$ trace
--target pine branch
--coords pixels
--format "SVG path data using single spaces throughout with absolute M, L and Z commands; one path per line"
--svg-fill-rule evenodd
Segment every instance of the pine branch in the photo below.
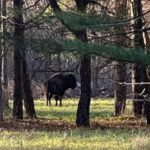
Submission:
M 121 61 L 125 62 L 134 63 L 140 63 L 146 65 L 150 65 L 150 54 L 145 54 L 143 49 L 141 48 L 135 48 L 137 49 L 131 48 L 119 47 L 118 45 L 112 44 L 100 44 L 102 45 L 92 43 L 90 42 L 86 43 L 79 40 L 65 40 L 61 39 L 56 41 L 54 41 L 51 39 L 28 39 L 26 45 L 30 45 L 28 46 L 32 48 L 31 49 L 39 53 L 52 53 L 50 54 L 65 52 L 70 52 L 75 54 L 84 55 L 96 55 L 113 60 Z

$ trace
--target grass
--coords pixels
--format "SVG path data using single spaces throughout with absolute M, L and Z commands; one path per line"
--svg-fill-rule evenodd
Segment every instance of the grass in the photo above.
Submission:
M 76 128 L 75 125 L 76 111 L 78 103 L 78 100 L 74 99 L 67 99 L 63 101 L 63 107 L 55 106 L 55 101 L 52 101 L 52 106 L 49 107 L 45 106 L 45 101 L 41 100 L 35 100 L 35 103 L 37 115 L 40 119 L 36 120 L 32 122 L 25 120 L 27 122 L 14 122 L 6 120 L 8 126 L 13 127 L 9 129 L 3 129 L 3 127 L 0 123 L 0 150 L 150 150 L 150 138 L 149 129 L 144 125 L 145 121 L 143 118 L 137 120 L 132 116 L 131 111 L 131 102 L 128 102 L 127 108 L 125 116 L 119 117 L 112 117 L 114 106 L 114 100 L 92 100 L 91 105 L 91 113 L 90 118 L 91 124 L 91 128 Z M 44 127 L 40 130 L 42 128 L 38 128 L 39 125 Z M 28 125 L 32 126 L 29 130 Z M 9 116 L 7 113 L 7 117 Z
M 49 107 L 45 106 L 45 101 L 44 99 L 41 103 L 41 101 L 36 101 L 36 110 L 37 114 L 40 118 L 44 118 L 42 117 L 49 119 L 65 120 L 70 120 L 68 121 L 74 122 L 75 117 L 76 113 L 77 105 L 77 100 L 71 99 L 73 100 L 70 100 L 68 99 L 63 101 L 63 105 L 62 107 L 58 106 L 55 106 L 55 102 L 53 100 L 52 102 L 52 106 Z
M 41 103 L 41 101 L 36 101 L 36 110 L 39 117 L 42 117 L 50 119 L 68 120 L 72 122 L 74 122 L 76 116 L 76 112 L 78 103 L 78 100 L 74 99 L 65 99 L 67 100 L 63 100 L 63 107 L 55 106 L 55 101 L 52 101 L 52 106 L 49 107 L 45 106 L 45 102 L 44 99 Z M 104 119 L 109 118 L 111 115 L 112 117 L 114 101 L 112 100 L 102 100 L 98 99 L 100 100 L 92 100 L 91 103 L 91 118 Z

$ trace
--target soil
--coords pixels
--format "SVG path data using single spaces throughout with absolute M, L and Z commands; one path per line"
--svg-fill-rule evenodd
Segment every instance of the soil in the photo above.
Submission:
M 44 118 L 37 118 L 39 119 L 34 119 L 32 120 L 28 119 L 20 120 L 6 119 L 0 122 L 0 131 L 8 130 L 11 131 L 31 131 L 29 130 L 38 131 L 52 131 L 61 130 L 75 129 L 77 128 L 75 124 L 76 123 L 71 123 L 66 121 L 60 120 L 52 120 Z M 145 129 L 149 128 L 149 127 L 144 120 L 144 119 L 141 118 L 141 119 L 134 117 L 123 117 L 119 118 L 115 118 L 110 120 L 105 120 L 91 121 L 91 125 L 90 129 L 109 129 L 113 128 L 120 129 L 135 129 L 133 130 Z

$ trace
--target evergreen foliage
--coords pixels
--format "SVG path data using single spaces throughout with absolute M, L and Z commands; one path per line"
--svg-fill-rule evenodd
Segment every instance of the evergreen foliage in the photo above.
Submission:
M 35 50 L 39 52 L 46 53 L 44 52 L 56 53 L 64 51 L 68 52 L 72 52 L 83 55 L 93 54 L 102 56 L 111 59 L 128 62 L 135 63 L 140 63 L 145 65 L 149 65 L 150 63 L 150 55 L 145 53 L 145 52 L 146 51 L 141 48 L 131 48 L 127 47 L 119 46 L 116 44 L 112 44 L 112 42 L 105 44 L 100 43 L 99 45 L 98 43 L 86 42 L 86 43 L 76 39 L 72 40 L 68 39 L 68 40 L 61 39 L 53 40 L 49 38 L 50 39 L 28 39 L 27 42 L 33 50 Z M 102 32 L 104 31 L 108 33 L 113 32 L 112 28 L 117 27 L 124 25 L 129 25 L 129 20 L 131 19 L 121 20 L 114 20 L 116 19 L 112 16 L 108 16 L 94 15 L 87 14 L 89 15 L 84 15 L 79 13 L 65 12 L 60 11 L 62 12 L 57 12 L 55 13 L 56 17 L 57 18 L 65 25 L 71 29 L 73 31 L 80 31 L 84 29 L 88 29 L 95 30 L 101 33 Z M 54 17 L 45 15 L 43 19 L 44 19 L 46 23 L 50 25 L 51 22 Z
M 149 65 L 150 63 L 150 54 L 148 54 L 144 53 L 142 48 L 129 48 L 121 47 L 117 45 L 113 44 L 97 44 L 90 42 L 86 43 L 76 39 L 74 40 L 57 40 L 57 41 L 49 39 L 31 39 L 27 42 L 29 42 L 31 48 L 37 52 L 48 53 L 56 53 L 65 51 L 66 52 L 72 52 L 76 54 L 85 55 L 93 54 L 120 61 L 122 61 L 134 63 L 140 63 L 145 65 Z M 42 51 L 41 49 L 42 47 Z
M 111 27 L 118 27 L 122 25 L 129 25 L 130 23 L 130 21 L 128 20 L 118 20 L 118 17 L 117 20 L 114 16 L 102 15 L 85 14 L 84 14 L 68 12 L 65 12 L 61 11 L 63 12 L 58 12 L 56 13 L 56 17 L 61 20 L 61 21 L 67 25 L 68 25 L 72 28 L 78 31 L 85 29 L 94 29 L 94 30 L 102 32 L 103 31 L 109 31 Z

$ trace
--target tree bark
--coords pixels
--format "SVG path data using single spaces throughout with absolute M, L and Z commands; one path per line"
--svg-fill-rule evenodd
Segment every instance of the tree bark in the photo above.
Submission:
M 22 17 L 23 1 L 21 0 L 14 0 L 14 9 L 15 13 L 14 19 L 15 25 L 14 44 L 14 98 L 13 113 L 13 117 L 16 119 L 23 119 L 23 102 L 22 104 L 23 96 L 24 93 L 24 99 L 25 107 L 28 119 L 29 118 L 35 118 L 36 116 L 36 115 L 34 107 L 34 103 L 32 95 L 32 93 L 30 85 L 29 77 L 27 69 L 27 65 L 25 55 L 25 49 L 24 34 L 23 15 Z
M 98 62 L 98 58 L 99 57 L 95 56 L 91 58 L 91 89 L 92 97 L 96 97 L 99 96 L 98 85 L 97 81 L 98 83 L 97 79 L 98 80 L 97 78 L 98 72 L 97 68 L 98 64 L 97 60 Z
M 134 38 L 135 43 L 135 47 L 140 47 L 144 49 L 145 45 L 144 46 L 143 34 L 141 30 L 142 30 L 143 25 L 141 15 L 142 17 L 142 7 L 141 0 L 134 0 L 133 3 L 133 13 L 135 18 L 139 18 L 135 20 L 134 27 L 135 32 L 134 33 L 135 37 Z M 144 99 L 140 94 L 143 90 L 145 87 L 145 85 L 135 85 L 134 88 L 134 98 L 133 107 L 134 115 L 137 116 L 141 116 L 143 113 Z M 145 66 L 144 66 L 140 64 L 134 64 L 133 67 L 133 77 L 132 77 L 135 82 L 146 82 L 146 75 Z M 142 100 L 143 98 L 143 101 L 140 100 Z M 138 101 L 139 100 L 141 101 Z
M 146 87 L 147 86 L 140 84 L 142 85 L 134 85 L 133 91 L 134 95 L 133 106 L 133 111 L 135 116 L 139 116 L 143 115 L 144 103 L 144 98 L 141 93 L 142 93 L 142 92 Z M 134 64 L 132 70 L 133 73 L 132 78 L 132 82 L 136 83 L 136 82 L 140 83 L 141 82 L 146 82 L 146 76 L 145 67 L 143 65 L 139 64 Z
M 22 101 L 23 97 L 23 73 L 23 58 L 22 60 L 23 54 L 24 49 L 25 51 L 24 38 L 24 30 L 23 21 L 22 10 L 23 4 L 22 0 L 15 0 L 13 1 L 14 7 L 14 20 L 15 24 L 14 39 L 14 95 L 13 112 L 13 118 L 16 119 L 23 119 L 23 105 Z
M 34 102 L 31 89 L 30 83 L 29 76 L 27 68 L 27 65 L 26 60 L 24 55 L 23 64 L 23 82 L 24 98 L 24 103 L 26 112 L 27 118 L 34 119 L 32 118 L 36 118 L 36 114 L 34 106 Z
M 82 126 L 86 126 L 85 127 L 90 125 L 89 117 L 90 111 L 90 107 L 91 91 L 91 70 L 90 65 L 91 61 L 89 56 L 85 56 L 82 58 L 81 59 L 80 75 L 81 79 L 81 94 L 80 99 L 78 105 L 76 121 L 76 124 L 78 127 Z
M 147 120 L 147 123 L 149 126 L 150 122 L 150 101 L 145 101 L 144 108 L 144 112 L 146 116 Z M 145 31 L 145 35 L 146 43 L 147 53 L 150 53 L 150 50 L 149 52 L 150 48 L 150 38 L 147 31 L 146 33 Z M 149 68 L 150 67 L 146 68 L 149 70 L 146 70 L 147 78 L 148 83 L 150 81 Z M 148 94 L 148 97 L 150 97 L 150 85 L 146 85 L 146 89 Z
M 126 86 L 122 84 L 120 84 L 120 82 L 124 82 L 126 77 L 126 64 L 122 62 L 116 62 L 116 82 L 115 99 L 116 97 L 115 104 L 115 110 L 114 115 L 117 116 L 118 116 L 124 113 L 126 104 Z M 124 20 L 127 14 L 127 0 L 123 0 L 119 1 L 116 0 L 115 3 L 116 14 L 116 18 L 120 21 L 120 20 Z M 126 39 L 124 34 L 121 35 L 119 34 L 118 35 L 116 35 L 116 41 L 118 45 L 123 46 L 121 45 L 126 45 Z M 125 33 L 124 27 L 123 25 L 115 29 L 116 33 L 117 34 L 117 33 Z
M 3 104 L 2 91 L 2 40 L 0 37 L 0 121 L 4 120 L 3 119 Z M 2 14 L 2 10 L 1 12 L 2 4 L 0 0 L 0 17 Z M 2 31 L 2 19 L 0 19 L 0 28 Z M 2 32 L 1 33 L 2 35 Z
M 4 109 L 5 109 L 9 108 L 8 97 L 8 77 L 7 73 L 8 75 L 7 69 L 8 71 L 7 53 L 7 42 L 5 38 L 5 37 L 7 30 L 7 26 L 6 28 L 7 23 L 5 18 L 4 20 L 3 21 L 3 37 L 4 35 L 3 42 L 3 80 L 4 84 L 3 82 L 4 92 L 3 91 L 4 97 L 3 95 L 4 99 Z M 2 8 L 2 13 L 4 17 L 6 17 L 6 0 L 2 0 L 3 10 Z
M 116 67 L 117 67 L 116 70 L 116 75 L 117 81 L 116 85 L 115 98 L 116 98 L 115 105 L 115 114 L 113 115 L 118 116 L 124 113 L 126 104 L 126 86 L 122 84 L 118 83 L 118 82 L 122 82 L 123 83 L 125 81 L 126 73 L 126 64 L 121 62 L 117 62 Z
M 76 120 L 76 123 L 77 127 L 85 126 L 84 127 L 90 126 L 90 122 L 89 117 L 90 113 L 90 109 L 91 91 L 91 60 L 90 56 L 82 56 L 81 61 L 80 69 L 81 87 L 81 94 L 80 99 L 78 105 Z M 86 13 L 86 7 L 88 3 L 88 1 L 86 0 L 80 1 L 82 0 L 75 0 L 76 2 L 77 7 L 78 11 L 82 13 Z M 76 33 L 76 37 L 84 42 L 87 42 L 87 39 L 86 30 L 81 30 Z
M 145 101 L 144 110 L 147 121 L 147 124 L 150 125 L 150 102 L 149 101 Z

